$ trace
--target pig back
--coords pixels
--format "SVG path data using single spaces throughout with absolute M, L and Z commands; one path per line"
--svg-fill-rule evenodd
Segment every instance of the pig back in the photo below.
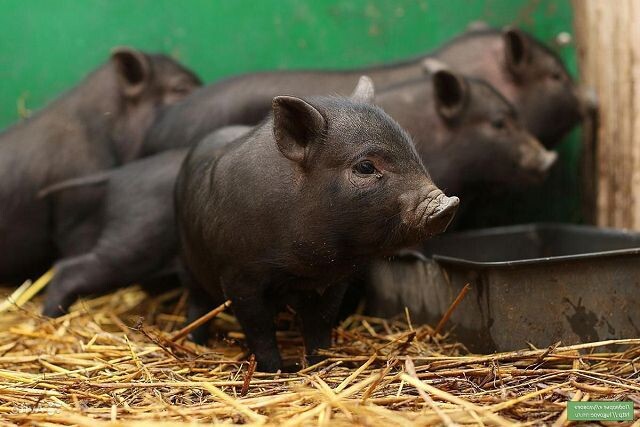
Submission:
M 248 74 L 230 78 L 200 89 L 182 102 L 163 111 L 151 130 L 144 144 L 142 155 L 149 155 L 156 152 L 181 146 L 191 146 L 213 130 L 230 125 L 256 125 L 270 112 L 272 99 L 279 95 L 289 95 L 301 97 L 320 95 L 349 95 L 358 82 L 359 77 L 365 74 L 371 77 L 377 87 L 385 87 L 411 77 L 416 77 L 423 74 L 420 61 L 423 57 L 387 65 L 340 71 L 283 71 Z

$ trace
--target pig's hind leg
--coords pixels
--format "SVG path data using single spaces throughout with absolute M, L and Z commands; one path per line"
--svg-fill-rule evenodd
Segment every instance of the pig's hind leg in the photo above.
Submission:
M 216 301 L 207 292 L 194 282 L 191 278 L 184 274 L 181 278 L 181 282 L 188 284 L 189 293 L 188 297 L 187 314 L 187 325 L 190 324 L 205 315 L 217 306 Z M 209 332 L 210 326 L 210 322 L 196 328 L 189 333 L 189 338 L 197 344 L 206 345 L 210 336 Z
M 155 274 L 162 267 L 143 259 L 133 258 L 121 260 L 115 259 L 106 259 L 92 252 L 76 257 L 61 260 L 54 265 L 54 276 L 47 290 L 43 311 L 44 316 L 57 317 L 66 313 L 70 306 L 81 296 L 104 294 L 122 287 L 136 283 Z
M 64 314 L 72 303 L 80 296 L 105 293 L 150 278 L 170 263 L 177 253 L 177 242 L 170 222 L 162 233 L 163 220 L 155 219 L 161 227 L 145 227 L 130 221 L 115 221 L 105 230 L 93 250 L 86 254 L 61 260 L 54 265 L 54 276 L 46 294 L 43 314 L 54 317 Z
M 89 253 L 84 255 L 61 260 L 54 265 L 54 276 L 47 289 L 43 310 L 43 314 L 50 317 L 57 317 L 66 313 L 78 296 L 87 294 L 107 292 L 112 287 L 113 270 L 100 261 L 94 253 Z

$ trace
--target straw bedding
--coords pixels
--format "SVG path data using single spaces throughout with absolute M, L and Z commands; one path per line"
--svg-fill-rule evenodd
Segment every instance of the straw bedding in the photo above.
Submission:
M 177 334 L 184 322 L 185 297 L 178 291 L 151 298 L 135 286 L 107 296 L 81 301 L 64 317 L 53 320 L 39 316 L 39 299 L 25 293 L 3 307 L 0 316 L 0 415 L 3 425 L 173 425 L 184 423 L 258 424 L 291 426 L 306 425 L 378 425 L 382 426 L 437 425 L 566 425 L 566 400 L 632 400 L 640 406 L 640 339 L 523 350 L 518 352 L 489 355 L 470 355 L 463 346 L 425 326 L 412 325 L 407 315 L 388 321 L 356 315 L 344 321 L 334 332 L 334 347 L 325 352 L 327 359 L 316 366 L 306 367 L 295 373 L 266 374 L 254 372 L 255 364 L 243 349 L 243 334 L 228 310 L 221 307 L 214 320 L 219 335 L 211 347 L 199 347 Z M 303 359 L 301 340 L 292 313 L 286 313 L 278 320 L 283 331 L 278 334 L 286 364 L 291 366 Z

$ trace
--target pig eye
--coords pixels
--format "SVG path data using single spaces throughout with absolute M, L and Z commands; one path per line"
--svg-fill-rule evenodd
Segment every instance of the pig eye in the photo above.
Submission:
M 498 130 L 501 130 L 505 128 L 506 124 L 504 119 L 500 118 L 498 119 L 494 119 L 491 123 L 492 127 Z
M 556 72 L 552 72 L 550 76 L 551 78 L 552 79 L 558 81 L 562 80 L 562 74 L 560 72 L 554 71 Z
M 172 92 L 176 94 L 183 95 L 187 94 L 189 92 L 189 88 L 185 85 L 178 85 L 180 86 L 175 86 L 172 88 L 171 89 Z
M 363 160 L 355 165 L 354 169 L 358 174 L 365 175 L 370 175 L 376 173 L 376 169 L 372 162 L 368 160 Z

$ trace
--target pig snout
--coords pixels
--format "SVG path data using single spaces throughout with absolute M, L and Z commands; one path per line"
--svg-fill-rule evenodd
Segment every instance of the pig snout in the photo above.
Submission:
M 530 176 L 532 180 L 537 181 L 544 179 L 548 174 L 551 168 L 555 163 L 558 156 L 556 152 L 545 149 L 541 143 L 536 139 L 532 137 L 529 137 L 526 144 L 524 144 L 521 151 L 520 166 L 524 172 Z
M 452 220 L 458 207 L 459 203 L 458 197 L 448 197 L 439 189 L 431 184 L 419 190 L 410 191 L 400 196 L 399 198 L 402 208 L 402 223 L 412 232 L 414 232 L 419 239 L 431 236 L 445 231 Z
M 599 104 L 597 94 L 593 88 L 578 87 L 575 92 L 575 95 L 578 100 L 580 113 L 583 118 L 587 118 L 594 114 L 598 109 Z
M 548 151 L 546 149 L 542 156 L 541 165 L 541 170 L 546 174 L 555 163 L 558 157 L 557 153 L 554 151 Z
M 445 231 L 453 219 L 459 205 L 459 198 L 454 196 L 448 197 L 443 194 L 443 195 L 435 211 L 427 220 L 427 226 L 433 230 L 430 234 L 440 233 Z

